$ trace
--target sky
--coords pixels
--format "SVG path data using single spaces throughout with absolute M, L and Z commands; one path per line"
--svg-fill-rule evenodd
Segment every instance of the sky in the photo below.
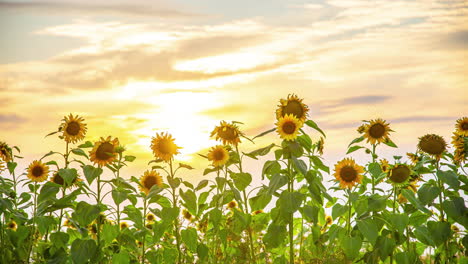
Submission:
M 272 0 L 244 1 L 187 0 L 165 1 L 124 0 L 120 1 L 0 1 L 0 140 L 21 147 L 23 158 L 20 168 L 51 150 L 63 151 L 65 144 L 56 137 L 45 137 L 48 133 L 56 130 L 64 116 L 73 113 L 85 118 L 88 128 L 86 140 L 95 141 L 100 137 L 115 136 L 127 149 L 127 154 L 136 156 L 137 160 L 124 173 L 125 177 L 142 175 L 152 157 L 149 141 L 158 132 L 170 132 L 183 149 L 175 160 L 193 165 L 196 169 L 181 176 L 194 183 L 202 179 L 201 170 L 209 164 L 196 154 L 206 154 L 208 148 L 218 144 L 208 135 L 221 120 L 242 121 L 241 129 L 249 138 L 274 127 L 276 107 L 280 99 L 296 93 L 310 108 L 309 115 L 326 133 L 324 160 L 330 167 L 345 155 L 348 143 L 358 135 L 356 131 L 362 120 L 382 118 L 390 122 L 392 140 L 399 146 L 398 150 L 379 146 L 378 153 L 387 158 L 416 150 L 417 138 L 428 133 L 439 134 L 449 141 L 456 119 L 468 115 L 468 3 L 464 1 L 400 1 L 361 0 L 283 1 Z M 253 143 L 243 142 L 240 147 L 245 152 L 281 141 L 274 133 Z M 247 166 L 257 180 L 262 161 L 246 160 Z M 364 153 L 356 152 L 351 155 L 361 163 L 367 162 Z M 320 137 L 318 133 L 308 130 L 315 141 Z

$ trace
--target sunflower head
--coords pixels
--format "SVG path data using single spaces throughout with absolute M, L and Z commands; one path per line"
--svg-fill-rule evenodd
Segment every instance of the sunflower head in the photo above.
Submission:
M 331 225 L 333 222 L 333 220 L 331 216 L 327 215 L 325 219 L 326 225 Z
M 75 227 L 73 223 L 68 219 L 65 219 L 64 224 L 63 222 L 63 226 L 65 226 L 65 227 L 74 229 Z
M 163 183 L 161 175 L 156 171 L 155 170 L 151 170 L 151 171 L 148 170 L 144 172 L 144 173 L 140 178 L 140 190 L 146 194 L 148 194 L 153 186 L 158 185 L 156 186 L 162 187 Z
M 153 223 L 146 223 L 145 227 L 151 230 L 152 228 L 153 230 Z
M 397 164 L 391 168 L 390 169 L 388 175 L 388 179 L 391 184 L 397 186 L 402 186 L 408 183 L 409 180 L 412 173 L 411 168 L 408 166 L 404 164 Z
M 465 137 L 468 137 L 468 117 L 464 117 L 459 119 L 458 119 L 455 126 L 456 128 L 456 132 L 461 135 Z
M 415 153 L 406 153 L 407 156 L 413 165 L 417 163 L 423 159 L 418 155 Z
M 151 213 L 149 213 L 146 215 L 146 219 L 151 222 L 152 221 L 156 220 L 155 219 L 155 215 Z
M 418 149 L 428 154 L 433 156 L 439 160 L 442 155 L 446 149 L 447 145 L 445 141 L 441 136 L 433 134 L 427 134 L 424 136 L 419 138 Z
M 225 165 L 229 160 L 229 153 L 225 146 L 219 145 L 216 146 L 211 148 L 209 151 L 207 156 L 209 161 L 212 161 L 212 165 L 215 167 L 221 167 Z
M 8 223 L 7 224 L 7 228 L 15 231 L 17 230 L 17 223 L 13 220 L 12 220 Z
M 65 116 L 62 123 L 60 127 L 60 131 L 62 131 L 64 140 L 68 143 L 74 143 L 83 140 L 87 131 L 87 128 L 83 118 L 77 115 L 78 116 L 74 116 L 70 113 L 69 116 Z
M 364 168 L 355 163 L 354 159 L 349 158 L 345 158 L 339 162 L 335 166 L 335 171 L 334 175 L 336 179 L 339 183 L 341 188 L 351 188 L 357 183 L 361 183 L 362 179 L 362 175 L 364 172 Z
M 62 176 L 60 176 L 59 172 L 56 172 L 51 176 L 50 181 L 62 186 L 67 187 L 68 187 L 65 181 Z M 78 177 L 75 177 L 70 185 L 70 187 L 76 184 L 81 181 Z
M 34 160 L 29 166 L 27 172 L 28 170 L 27 176 L 31 181 L 38 182 L 42 182 L 47 180 L 49 171 L 49 167 L 40 161 Z
M 392 130 L 390 128 L 388 123 L 384 120 L 380 118 L 377 119 L 373 120 L 372 120 L 365 126 L 364 137 L 368 140 L 366 141 L 372 144 L 377 144 L 382 143 L 388 140 L 389 138 L 389 134 Z
M 397 199 L 400 204 L 403 204 L 408 202 L 408 201 L 401 193 L 399 194 Z
M 178 154 L 179 152 L 180 147 L 177 146 L 174 142 L 174 138 L 172 138 L 172 135 L 162 132 L 164 133 L 157 133 L 155 137 L 152 138 L 151 144 L 151 148 L 155 157 L 163 160 L 167 162 L 171 160 L 172 159 L 174 155 Z
M 319 154 L 322 155 L 323 155 L 324 143 L 324 138 L 322 137 L 320 137 L 320 140 L 316 143 L 316 147 Z
M 363 134 L 366 130 L 368 125 L 367 124 L 363 124 L 357 128 L 357 132 L 361 134 Z
M 221 121 L 219 126 L 216 126 L 214 130 L 212 131 L 210 136 L 212 137 L 214 136 L 216 140 L 220 140 L 224 145 L 230 145 L 237 146 L 241 141 L 239 137 L 243 135 L 236 124 L 232 122 L 233 123 L 228 123 L 225 121 Z
M 182 213 L 184 218 L 189 221 L 191 221 L 193 217 L 192 215 L 188 210 L 184 209 L 183 209 Z
M 308 113 L 309 109 L 307 105 L 302 102 L 304 100 L 298 98 L 297 95 L 291 94 L 285 99 L 280 99 L 280 103 L 276 111 L 276 116 L 278 120 L 283 117 L 287 115 L 291 115 L 295 117 L 301 121 L 301 122 L 305 122 L 307 118 Z
M 459 165 L 464 162 L 468 156 L 468 137 L 466 137 L 456 132 L 454 132 L 452 138 L 452 144 L 455 149 L 454 151 L 454 155 L 453 159 L 455 164 Z
M 4 171 L 6 167 L 5 168 L 4 161 L 0 159 L 0 173 Z
M 233 201 L 229 202 L 227 205 L 228 208 L 233 209 L 237 207 L 237 203 L 234 199 Z
M 122 229 L 129 228 L 129 224 L 127 222 L 123 221 L 120 223 L 120 229 Z
M 277 123 L 276 124 L 277 128 L 277 132 L 280 136 L 283 139 L 289 141 L 295 140 L 299 131 L 303 124 L 301 121 L 291 114 L 288 114 L 283 117 L 279 118 Z
M 384 172 L 388 172 L 389 167 L 389 163 L 388 162 L 386 159 L 381 159 L 380 162 L 380 166 L 382 171 Z
M 0 142 L 0 159 L 1 159 L 6 162 L 8 162 L 12 160 L 12 149 L 4 142 Z
M 263 210 L 259 209 L 261 210 L 257 210 L 252 213 L 253 215 L 257 215 L 263 213 Z
M 111 163 L 115 160 L 117 155 L 116 152 L 116 148 L 119 144 L 119 142 L 118 138 L 116 138 L 112 140 L 110 135 L 105 139 L 101 137 L 99 141 L 95 143 L 93 148 L 90 153 L 90 159 L 92 162 L 101 166 L 104 166 Z

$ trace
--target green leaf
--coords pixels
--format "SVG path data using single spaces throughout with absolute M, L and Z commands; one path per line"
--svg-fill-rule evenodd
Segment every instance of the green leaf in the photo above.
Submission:
M 112 259 L 112 264 L 126 264 L 130 263 L 130 256 L 128 252 L 124 250 L 122 250 L 118 253 L 113 254 Z
M 272 199 L 272 195 L 268 193 L 268 189 L 262 189 L 257 195 L 249 199 L 249 202 L 252 210 L 260 210 L 265 208 L 271 200 Z
M 206 260 L 209 254 L 209 248 L 204 244 L 199 244 L 197 248 L 197 253 L 200 260 Z
M 230 176 L 233 180 L 235 185 L 239 191 L 243 191 L 251 182 L 252 180 L 252 176 L 248 173 L 230 173 Z
M 401 234 L 405 233 L 404 232 L 404 231 L 409 223 L 409 218 L 407 214 L 389 214 L 387 218 L 389 221 L 397 231 Z
M 308 120 L 304 123 L 308 126 L 314 129 L 319 132 L 326 138 L 326 137 L 325 133 L 321 130 L 315 122 L 311 120 Z
M 386 207 L 387 196 L 383 196 L 376 194 L 373 195 L 371 195 L 368 200 L 368 208 L 371 212 L 372 211 L 378 212 L 384 210 Z
M 461 224 L 466 228 L 468 229 L 468 211 L 465 205 L 464 199 L 460 197 L 456 197 L 451 200 L 447 200 L 442 203 L 442 207 L 445 212 L 446 212 L 447 216 L 453 219 L 457 222 Z
M 273 143 L 267 146 L 253 151 L 248 153 L 244 153 L 245 155 L 254 159 L 257 159 L 257 156 L 264 156 L 268 154 L 271 150 L 272 148 L 276 146 L 277 145 Z
M 359 237 L 354 237 L 344 236 L 344 237 L 340 239 L 341 246 L 345 254 L 349 260 L 353 260 L 357 258 L 359 255 L 359 250 L 361 249 L 362 243 L 362 239 Z
M 106 244 L 110 244 L 113 240 L 114 239 L 118 236 L 119 232 L 119 226 L 117 225 L 112 225 L 108 223 L 103 224 L 103 228 L 101 234 L 102 239 L 104 240 Z
M 51 182 L 48 182 L 42 186 L 41 190 L 37 199 L 38 199 L 38 203 L 40 203 L 51 198 L 55 198 L 57 193 L 59 192 L 59 187 L 55 184 Z
M 383 143 L 388 146 L 395 148 L 397 148 L 397 146 L 390 138 L 386 138 L 388 139 L 383 142 Z
M 204 188 L 208 185 L 209 181 L 207 180 L 203 180 L 201 181 L 200 181 L 195 189 L 195 191 L 198 191 Z
M 416 226 L 415 231 L 414 229 L 414 234 L 417 239 L 423 243 L 430 246 L 434 246 L 435 244 L 427 227 L 423 225 L 419 225 L 421 226 Z
M 372 163 L 371 162 L 368 166 L 368 170 L 371 174 L 373 178 L 378 178 L 382 172 L 382 170 L 380 164 L 376 162 Z
M 278 161 L 274 160 L 270 161 L 266 161 L 264 164 L 262 171 L 262 180 L 263 180 L 265 175 L 269 175 L 270 176 L 279 173 L 281 169 L 281 166 Z
M 377 242 L 375 247 L 378 249 L 380 255 L 380 259 L 383 261 L 385 261 L 388 256 L 393 252 L 396 246 L 396 244 L 395 240 L 386 236 L 380 236 Z
M 431 212 L 425 207 L 422 204 L 415 196 L 413 191 L 406 189 L 402 189 L 404 190 L 401 190 L 402 195 L 412 204 L 417 208 L 423 212 L 427 214 L 431 214 Z
M 277 128 L 273 128 L 268 130 L 264 132 L 263 132 L 260 134 L 254 137 L 253 139 L 255 139 L 259 137 L 261 137 L 265 135 L 275 131 L 276 129 Z
M 52 229 L 53 226 L 55 226 L 55 219 L 51 216 L 37 216 L 36 219 L 38 229 L 41 234 L 45 234 L 48 230 Z
M 76 179 L 78 176 L 77 170 L 73 168 L 69 169 L 60 169 L 58 172 L 59 174 L 63 179 L 66 184 L 66 186 L 70 186 Z
M 173 208 L 171 207 L 165 207 L 161 210 L 161 214 L 160 217 L 163 221 L 171 223 L 176 219 L 179 214 L 180 210 L 178 207 Z
M 414 252 L 410 251 L 412 252 L 400 252 L 395 255 L 395 257 L 396 263 L 401 264 L 411 264 L 420 263 L 420 261 L 418 255 Z
M 163 252 L 164 263 L 169 263 L 167 264 L 176 263 L 177 259 L 178 253 L 177 249 L 168 247 L 166 247 Z
M 101 175 L 103 171 L 102 168 L 97 168 L 93 166 L 89 165 L 86 165 L 81 168 L 83 168 L 83 172 L 86 178 L 89 185 L 91 185 L 94 179 L 100 175 Z
M 304 217 L 306 220 L 314 223 L 318 223 L 318 215 L 320 210 L 319 207 L 315 206 L 305 205 L 302 209 L 301 207 L 301 212 Z
M 432 203 L 435 198 L 439 195 L 440 191 L 440 190 L 438 187 L 429 185 L 430 184 L 424 184 L 417 190 L 418 197 L 422 204 L 426 205 Z
M 335 219 L 336 219 L 342 215 L 346 212 L 348 211 L 348 206 L 344 206 L 338 203 L 334 205 L 332 209 L 332 218 Z
M 197 252 L 198 241 L 198 237 L 196 229 L 192 228 L 188 228 L 186 229 L 181 231 L 181 236 L 183 241 L 189 250 L 193 252 Z
M 302 203 L 304 196 L 304 195 L 298 192 L 295 192 L 283 191 L 278 200 L 280 207 L 281 211 L 286 214 L 290 214 L 293 213 L 298 210 Z
M 452 171 L 438 171 L 437 173 L 437 177 L 445 183 L 449 185 L 452 189 L 457 190 L 458 190 L 460 185 L 460 180 L 459 182 L 457 174 Z
M 327 173 L 329 173 L 329 167 L 323 164 L 322 160 L 319 157 L 315 156 L 309 156 L 310 159 L 317 168 Z
M 180 189 L 179 188 L 179 193 L 183 200 L 183 204 L 188 211 L 195 215 L 197 215 L 197 199 L 196 195 L 192 190 L 188 189 L 185 192 Z
M 302 147 L 303 147 L 307 150 L 310 151 L 312 147 L 312 141 L 310 137 L 306 134 L 305 134 L 298 136 L 296 139 Z
M 118 205 L 122 203 L 122 202 L 126 200 L 127 196 L 127 192 L 123 191 L 120 191 L 116 189 L 113 189 L 111 195 L 112 193 L 112 197 L 116 205 Z
M 71 251 L 71 257 L 74 263 L 79 264 L 88 262 L 89 259 L 94 256 L 95 252 L 96 252 L 97 248 L 95 241 L 89 239 L 85 240 L 79 239 L 77 239 L 72 243 L 70 253 Z
M 96 205 L 91 205 L 83 201 L 82 201 L 77 204 L 75 211 L 75 212 L 72 213 L 72 218 L 82 227 L 84 227 L 88 225 L 99 215 L 100 211 L 99 207 Z
M 363 136 L 356 138 L 352 140 L 348 146 L 348 148 L 352 145 L 356 143 L 362 142 L 364 140 L 364 136 Z
M 53 233 L 50 235 L 50 239 L 53 245 L 58 248 L 67 248 L 69 239 L 70 237 L 67 233 L 61 232 L 55 232 L 57 233 Z
M 287 176 L 280 174 L 276 174 L 274 175 L 273 175 L 269 183 L 268 190 L 269 190 L 269 194 L 273 194 L 275 192 L 280 188 L 288 183 L 288 179 Z
M 136 158 L 135 156 L 130 155 L 126 155 L 125 157 L 124 155 L 124 160 L 129 162 L 133 162 Z
M 428 230 L 431 236 L 431 237 L 435 244 L 435 246 L 438 246 L 447 241 L 451 234 L 451 227 L 450 223 L 446 222 L 442 222 L 428 221 L 427 224 Z
M 82 149 L 78 148 L 74 149 L 72 149 L 72 153 L 76 154 L 74 155 L 82 156 L 88 158 L 88 156 Z
M 307 166 L 305 162 L 304 161 L 293 156 L 292 159 L 294 167 L 295 168 L 298 173 L 299 171 L 302 175 L 306 175 L 307 173 Z
M 377 239 L 379 231 L 376 224 L 374 220 L 373 220 L 369 218 L 364 220 L 359 220 L 357 221 L 357 225 L 359 229 L 365 238 L 373 245 L 374 245 Z
M 348 149 L 348 150 L 346 154 L 349 154 L 359 149 L 363 148 L 365 147 L 359 146 L 353 146 L 349 148 Z
M 94 144 L 92 143 L 93 142 L 87 141 L 86 142 L 78 146 L 80 148 L 90 148 L 94 147 Z
M 287 232 L 286 227 L 285 225 L 278 225 L 272 222 L 269 226 L 265 235 L 263 238 L 263 242 L 264 242 L 267 249 L 276 248 L 280 246 L 284 241 L 287 236 Z

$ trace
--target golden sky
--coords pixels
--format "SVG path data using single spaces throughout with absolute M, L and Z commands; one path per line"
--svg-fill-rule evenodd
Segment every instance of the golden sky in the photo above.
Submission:
M 57 129 L 63 116 L 72 113 L 84 116 L 88 125 L 87 140 L 95 141 L 102 136 L 114 135 L 137 160 L 128 173 L 136 175 L 142 172 L 151 158 L 150 141 L 156 132 L 170 132 L 183 149 L 177 159 L 201 169 L 209 164 L 195 157 L 197 153 L 206 153 L 207 148 L 216 144 L 208 135 L 221 120 L 243 121 L 241 128 L 250 138 L 274 126 L 275 120 L 274 112 L 279 100 L 291 93 L 298 94 L 310 108 L 309 116 L 326 132 L 325 157 L 329 166 L 345 155 L 347 144 L 358 135 L 356 129 L 363 119 L 385 118 L 394 130 L 392 138 L 400 147 L 396 154 L 387 148 L 382 148 L 382 155 L 389 157 L 415 150 L 417 138 L 427 133 L 438 133 L 448 140 L 457 118 L 468 115 L 468 3 L 464 1 L 386 1 L 336 0 L 314 1 L 132 1 L 0 1 L 0 124 L 0 140 L 21 147 L 25 164 L 51 150 L 63 150 L 64 144 L 55 137 L 43 138 L 46 134 Z M 264 146 L 270 141 L 281 142 L 275 133 L 253 145 L 245 144 L 240 147 L 246 150 Z M 317 139 L 319 135 L 311 132 L 312 138 Z M 254 171 L 255 163 L 249 161 Z

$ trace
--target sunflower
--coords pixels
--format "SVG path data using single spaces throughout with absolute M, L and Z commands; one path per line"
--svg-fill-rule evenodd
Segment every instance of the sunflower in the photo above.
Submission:
M 90 161 L 91 161 L 101 166 L 104 166 L 111 163 L 115 160 L 116 156 L 115 148 L 119 145 L 119 142 L 118 138 L 116 138 L 112 140 L 110 135 L 105 140 L 102 136 L 99 141 L 95 143 L 93 148 L 90 152 Z
M 156 220 L 155 219 L 155 215 L 151 213 L 149 213 L 146 215 L 146 219 L 151 222 L 152 221 Z
M 17 223 L 13 220 L 12 220 L 8 223 L 7 224 L 7 228 L 15 231 L 17 230 Z
M 233 200 L 234 201 L 229 202 L 227 205 L 228 208 L 232 209 L 237 207 L 237 202 Z
M 157 136 L 152 138 L 151 147 L 155 156 L 156 157 L 163 160 L 167 162 L 171 160 L 172 159 L 174 155 L 179 154 L 178 149 L 181 149 L 174 142 L 174 140 L 170 134 L 166 133 L 158 133 L 155 135 Z
M 27 177 L 32 181 L 37 182 L 42 182 L 47 180 L 48 175 L 49 171 L 49 167 L 40 161 L 35 160 L 30 165 L 29 164 Z
M 316 147 L 319 154 L 322 155 L 323 155 L 324 143 L 324 139 L 322 136 L 319 141 L 316 143 Z
M 388 172 L 389 164 L 387 160 L 385 159 L 381 159 L 380 162 L 380 166 L 382 171 L 384 172 Z
M 1 159 L 6 162 L 7 162 L 11 161 L 12 157 L 12 149 L 4 142 L 0 142 L 0 159 Z
M 295 140 L 299 131 L 303 124 L 301 121 L 291 114 L 288 114 L 283 117 L 279 118 L 278 122 L 276 124 L 277 128 L 277 132 L 280 136 L 283 139 L 289 141 Z
M 183 209 L 182 213 L 184 218 L 189 221 L 191 221 L 193 217 L 192 215 L 188 210 L 184 209 Z
M 418 155 L 414 153 L 406 153 L 407 157 L 409 158 L 413 165 L 419 162 L 420 160 L 421 162 L 421 157 Z
M 0 159 L 0 173 L 4 171 L 5 169 L 4 161 Z
M 419 138 L 418 148 L 422 151 L 439 159 L 446 149 L 447 145 L 445 141 L 441 136 L 433 134 L 427 134 L 424 136 Z
M 252 213 L 253 215 L 257 215 L 263 213 L 263 210 L 259 209 L 261 210 L 257 210 Z
M 216 140 L 220 140 L 225 145 L 231 145 L 236 146 L 241 142 L 240 137 L 244 134 L 239 130 L 238 126 L 233 123 L 228 123 L 224 121 L 221 121 L 219 126 L 215 127 L 215 128 L 211 133 L 210 137 L 216 136 L 215 137 Z
M 411 170 L 410 167 L 404 164 L 397 164 L 390 169 L 388 175 L 388 180 L 394 185 L 400 186 L 406 184 L 410 178 L 411 174 Z
M 278 107 L 276 111 L 276 116 L 278 120 L 283 117 L 287 115 L 291 115 L 295 117 L 301 121 L 301 122 L 305 122 L 307 118 L 308 113 L 309 109 L 307 105 L 303 103 L 302 104 L 303 99 L 299 99 L 295 94 L 290 95 L 292 94 L 288 95 L 287 99 L 280 99 L 280 105 L 278 105 Z
M 378 144 L 386 141 L 389 140 L 389 134 L 392 130 L 390 128 L 388 123 L 384 120 L 380 118 L 373 120 L 371 120 L 369 124 L 365 126 L 364 136 L 367 138 L 367 142 L 371 143 L 372 144 Z
M 123 221 L 120 223 L 120 228 L 122 229 L 129 228 L 129 224 L 127 222 Z
M 63 133 L 63 137 L 66 142 L 69 143 L 74 143 L 83 140 L 87 131 L 87 128 L 85 123 L 83 123 L 84 119 L 78 115 L 74 117 L 71 113 L 68 117 L 66 116 L 64 117 L 63 122 L 60 127 L 60 129 Z
M 162 177 L 161 176 L 157 171 L 154 170 L 148 171 L 149 170 L 145 171 L 143 176 L 140 177 L 140 181 L 141 187 L 140 185 L 140 190 L 146 194 L 148 194 L 153 186 L 156 185 L 160 187 L 164 186 L 163 185 Z
M 357 128 L 357 132 L 361 134 L 363 134 L 366 130 L 368 125 L 367 124 L 363 124 Z
M 468 156 L 468 137 L 465 137 L 460 134 L 456 132 L 454 132 L 452 138 L 452 144 L 455 149 L 454 151 L 454 155 L 453 159 L 455 164 L 459 165 L 465 161 L 467 156 Z
M 331 225 L 333 222 L 333 220 L 331 216 L 327 215 L 325 219 L 326 225 Z
M 64 227 L 75 229 L 75 227 L 73 223 L 68 219 L 66 219 L 63 224 L 63 226 L 66 226 Z
M 229 159 L 229 153 L 227 149 L 223 146 L 222 145 L 218 145 L 216 146 L 211 148 L 209 151 L 207 156 L 209 161 L 212 161 L 212 165 L 215 167 L 221 167 L 227 163 Z
M 66 184 L 62 176 L 60 176 L 58 172 L 56 172 L 51 176 L 50 181 L 62 186 L 65 186 Z M 77 184 L 77 183 L 82 180 L 77 177 L 75 177 L 70 185 L 70 188 L 73 185 Z
M 338 162 L 335 166 L 335 171 L 334 175 L 336 179 L 339 183 L 341 188 L 351 188 L 357 183 L 361 183 L 362 179 L 362 173 L 364 173 L 364 168 L 356 164 L 352 158 L 346 158 Z
M 153 230 L 153 223 L 152 222 L 150 223 L 146 223 L 145 227 L 151 230 L 152 228 Z
M 468 117 L 464 117 L 459 119 L 455 122 L 457 122 L 455 126 L 456 128 L 456 132 L 461 135 L 465 137 L 468 137 Z

